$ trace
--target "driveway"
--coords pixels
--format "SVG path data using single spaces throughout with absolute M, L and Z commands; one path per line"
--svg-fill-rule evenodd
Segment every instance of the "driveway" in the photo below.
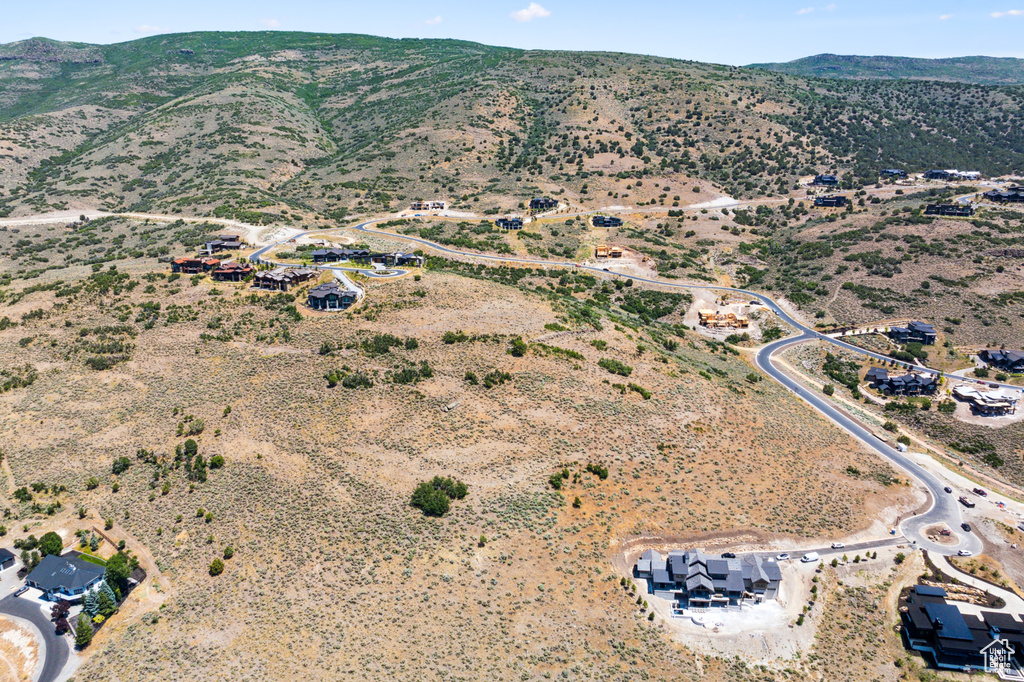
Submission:
M 40 610 L 37 602 L 23 600 L 12 595 L 0 599 L 0 613 L 10 615 L 31 622 L 41 632 L 44 651 L 42 670 L 37 682 L 55 682 L 67 663 L 70 653 L 70 644 L 67 637 L 56 635 L 54 626 Z

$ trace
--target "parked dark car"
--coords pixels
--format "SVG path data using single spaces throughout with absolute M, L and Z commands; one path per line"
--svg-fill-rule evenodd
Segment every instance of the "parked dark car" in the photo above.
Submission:
M 23 586 L 13 593 L 15 597 L 18 597 L 25 592 L 30 588 L 28 586 Z
M 961 528 L 965 531 L 967 532 L 971 532 L 971 527 L 969 523 L 965 522 L 961 524 Z
M 975 494 L 983 497 L 987 497 L 987 492 L 983 489 L 977 487 L 972 490 Z
M 728 559 L 732 559 L 736 558 L 736 554 L 731 552 L 726 552 L 721 555 L 723 559 L 724 558 Z
M 947 486 L 943 488 L 946 493 L 952 493 L 952 491 L 951 487 Z

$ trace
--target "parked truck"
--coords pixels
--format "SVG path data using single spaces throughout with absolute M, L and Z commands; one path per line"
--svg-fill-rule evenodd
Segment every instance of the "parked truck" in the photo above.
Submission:
M 961 496 L 958 501 L 964 506 L 968 508 L 973 508 L 977 505 L 965 496 Z

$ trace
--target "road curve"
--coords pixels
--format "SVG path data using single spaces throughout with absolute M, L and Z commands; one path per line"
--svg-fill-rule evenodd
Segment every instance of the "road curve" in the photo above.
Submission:
M 35 603 L 21 599 L 12 595 L 0 599 L 0 613 L 11 615 L 31 622 L 38 628 L 42 635 L 44 642 L 44 656 L 42 669 L 37 682 L 52 682 L 57 679 L 67 663 L 70 652 L 68 643 L 65 637 L 56 634 L 54 625 L 42 613 Z
M 945 492 L 943 483 L 935 476 L 911 460 L 907 456 L 880 440 L 850 416 L 819 394 L 807 388 L 787 375 L 772 363 L 772 356 L 790 345 L 814 339 L 818 336 L 812 332 L 805 332 L 799 336 L 784 339 L 768 344 L 759 350 L 755 358 L 757 366 L 774 380 L 788 389 L 834 423 L 864 443 L 867 447 L 880 455 L 896 468 L 901 469 L 924 486 L 931 499 L 932 504 L 926 512 L 909 517 L 900 524 L 901 533 L 920 547 L 936 554 L 950 555 L 966 549 L 977 555 L 982 549 L 982 543 L 976 535 L 963 531 L 960 526 L 962 519 L 957 501 L 953 495 Z M 945 523 L 958 539 L 957 545 L 942 545 L 929 541 L 923 531 L 927 526 Z

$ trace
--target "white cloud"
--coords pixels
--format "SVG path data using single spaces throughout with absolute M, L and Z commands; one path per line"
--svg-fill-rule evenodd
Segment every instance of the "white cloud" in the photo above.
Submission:
M 135 33 L 144 34 L 153 34 L 165 32 L 168 30 L 157 26 L 147 25 L 137 25 L 133 29 Z
M 440 15 L 433 18 L 425 20 L 424 24 L 431 25 L 436 25 L 442 23 L 443 19 Z
M 950 14 L 944 14 L 939 16 L 939 20 L 941 21 L 945 21 L 954 17 L 956 15 Z
M 537 18 L 544 18 L 550 16 L 551 12 L 539 4 L 532 1 L 527 8 L 514 12 L 510 16 L 515 20 L 519 22 L 527 22 Z
M 278 19 L 274 18 L 260 18 L 259 23 L 268 28 L 274 29 L 280 27 L 281 23 Z
M 831 4 L 826 7 L 826 11 L 835 11 L 838 7 L 839 6 L 835 4 Z
M 814 7 L 808 7 L 800 9 L 795 13 L 798 15 L 804 15 L 812 13 L 814 11 Z
M 1002 12 L 992 12 L 990 16 L 993 18 L 1000 18 L 1008 16 L 1024 16 L 1024 10 L 1019 10 L 1015 9 Z

